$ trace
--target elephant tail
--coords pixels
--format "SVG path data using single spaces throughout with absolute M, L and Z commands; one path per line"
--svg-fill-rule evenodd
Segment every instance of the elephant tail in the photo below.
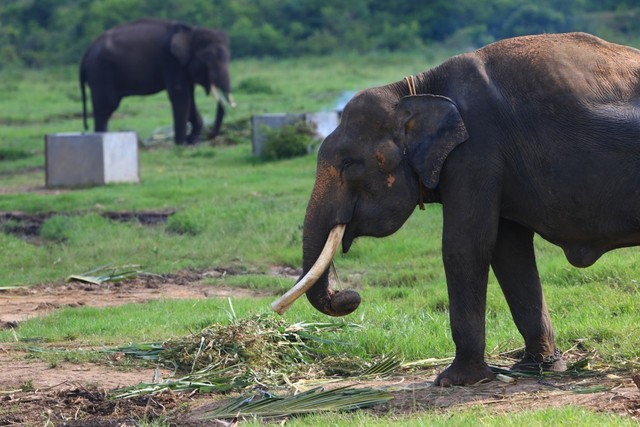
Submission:
M 80 70 L 80 74 L 79 79 L 82 98 L 83 114 L 84 131 L 88 131 L 87 113 L 86 102 L 86 93 L 85 89 L 86 79 L 86 73 L 83 65 L 81 65 Z

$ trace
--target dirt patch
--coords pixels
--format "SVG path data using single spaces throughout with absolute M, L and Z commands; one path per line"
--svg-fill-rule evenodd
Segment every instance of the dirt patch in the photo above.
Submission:
M 17 236 L 33 243 L 39 236 L 43 223 L 48 219 L 55 215 L 62 215 L 55 212 L 37 213 L 12 212 L 0 212 L 0 231 Z M 171 209 L 169 210 L 129 212 L 131 211 L 111 211 L 99 213 L 103 217 L 113 221 L 123 222 L 132 221 L 136 221 L 143 225 L 150 226 L 162 224 L 166 223 L 167 219 L 177 211 Z M 85 214 L 87 212 L 70 213 L 65 211 L 64 215 L 69 216 Z
M 10 346 L 6 348 L 0 348 L 0 365 L 4 374 L 0 374 L 0 393 L 7 395 L 12 393 L 27 391 L 47 391 L 53 389 L 60 389 L 71 386 L 78 387 L 92 387 L 106 390 L 129 386 L 141 383 L 153 383 L 155 372 L 154 368 L 117 369 L 116 367 L 91 363 L 77 364 L 65 362 L 56 362 L 55 366 L 40 360 L 28 359 L 29 354 L 20 350 L 13 350 Z M 159 371 L 159 375 L 165 378 L 170 376 L 170 371 L 163 369 Z M 27 388 L 33 390 L 23 390 Z
M 445 410 L 480 405 L 496 413 L 564 407 L 569 405 L 585 407 L 599 411 L 629 415 L 635 418 L 640 418 L 640 392 L 629 374 L 616 375 L 604 374 L 587 378 L 561 377 L 544 381 L 532 378 L 519 379 L 512 383 L 506 384 L 498 380 L 473 386 L 444 388 L 433 386 L 434 376 L 427 381 L 408 381 L 404 384 L 389 387 L 394 391 L 394 401 L 375 410 L 384 412 L 391 411 L 403 414 L 432 409 L 440 409 Z
M 95 307 L 105 307 L 121 305 L 129 303 L 142 303 L 157 299 L 185 299 L 243 297 L 259 296 L 258 292 L 236 287 L 211 286 L 201 282 L 209 278 L 237 274 L 233 269 L 218 268 L 204 271 L 192 271 L 188 270 L 175 274 L 141 276 L 135 279 L 112 283 L 108 282 L 98 285 L 76 282 L 61 284 L 53 283 L 0 291 L 0 328 L 16 327 L 21 321 L 46 314 L 59 308 L 84 306 Z
M 172 415 L 181 412 L 180 401 L 190 399 L 168 394 L 157 396 L 123 400 L 114 400 L 110 399 L 106 390 L 90 387 L 68 385 L 63 388 L 36 392 L 20 393 L 0 397 L 0 425 L 41 426 L 81 426 L 92 427 L 111 426 L 115 427 L 138 426 L 141 420 L 152 420 L 162 416 Z

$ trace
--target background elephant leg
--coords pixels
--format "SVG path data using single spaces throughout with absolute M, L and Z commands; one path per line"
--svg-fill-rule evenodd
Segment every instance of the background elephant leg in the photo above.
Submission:
M 217 105 L 216 117 L 213 125 L 207 137 L 209 139 L 213 139 L 219 134 L 221 126 L 225 113 L 224 107 L 222 102 L 218 102 Z
M 190 94 L 193 91 L 183 90 L 174 90 L 169 92 L 169 96 L 172 106 L 174 125 L 174 139 L 176 144 L 180 145 L 185 144 L 186 140 L 187 121 L 190 115 L 190 109 L 192 102 Z
M 203 121 L 201 116 L 197 108 L 195 101 L 195 94 L 192 94 L 191 99 L 190 106 L 190 110 L 189 121 L 191 124 L 191 131 L 186 140 L 188 144 L 198 144 L 200 141 L 200 137 L 203 126 Z
M 486 218 L 480 221 L 467 217 L 462 218 L 456 214 L 454 220 L 448 220 L 447 210 L 461 212 L 459 208 L 444 204 L 443 256 L 448 288 L 452 337 L 457 348 L 453 363 L 435 379 L 436 385 L 470 385 L 487 378 L 491 379 L 495 376 L 484 361 L 485 341 L 485 319 L 486 295 L 489 266 L 489 254 L 492 241 L 487 241 L 487 236 L 493 234 L 487 229 Z M 470 212 L 463 206 L 463 211 Z
M 515 324 L 525 340 L 525 354 L 521 361 L 514 365 L 512 369 L 539 370 L 552 370 L 559 371 L 564 370 L 566 366 L 555 346 L 553 329 L 544 299 L 535 259 L 533 243 L 533 232 L 513 222 L 501 219 L 497 239 L 492 261 L 492 267 L 501 287 L 510 308 Z

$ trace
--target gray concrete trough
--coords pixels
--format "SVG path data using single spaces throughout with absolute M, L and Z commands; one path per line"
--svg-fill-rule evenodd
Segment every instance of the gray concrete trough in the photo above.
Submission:
M 100 185 L 111 183 L 139 182 L 139 166 L 137 136 L 135 132 L 106 132 L 104 133 L 66 133 L 50 134 L 45 136 L 45 178 L 47 187 L 78 187 Z

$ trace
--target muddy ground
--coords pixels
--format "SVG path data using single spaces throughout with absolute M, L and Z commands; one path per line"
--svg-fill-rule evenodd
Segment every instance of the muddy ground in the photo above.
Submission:
M 116 363 L 91 363 L 79 364 L 60 362 L 52 366 L 41 360 L 30 358 L 21 344 L 0 343 L 0 426 L 24 425 L 31 426 L 133 426 L 144 420 L 164 419 L 181 426 L 215 425 L 210 422 L 198 421 L 204 412 L 219 404 L 227 396 L 183 393 L 165 393 L 153 396 L 122 400 L 109 400 L 109 392 L 117 388 L 152 381 L 155 373 L 154 367 L 131 367 L 124 369 Z M 443 411 L 479 404 L 497 413 L 564 406 L 571 404 L 627 416 L 640 420 L 640 378 L 633 379 L 630 372 L 604 372 L 599 375 L 582 378 L 561 378 L 542 382 L 535 379 L 521 379 L 509 384 L 497 381 L 470 387 L 439 388 L 433 386 L 436 370 L 353 384 L 360 387 L 384 388 L 392 392 L 395 398 L 388 403 L 367 410 L 375 413 L 407 416 L 425 410 Z M 142 303 L 159 298 L 225 298 L 230 295 L 252 297 L 251 291 L 234 288 L 214 287 L 201 283 L 206 277 L 228 274 L 222 269 L 198 272 L 188 271 L 173 275 L 143 277 L 118 283 L 98 286 L 79 283 L 48 284 L 0 292 L 0 325 L 4 328 L 19 328 L 22 321 L 49 313 L 63 307 L 96 306 L 110 306 L 128 303 Z M 299 272 L 286 269 L 275 269 L 270 273 L 295 277 Z M 597 392 L 575 393 L 576 390 L 588 390 L 599 387 Z M 171 372 L 160 370 L 160 377 L 167 378 Z

